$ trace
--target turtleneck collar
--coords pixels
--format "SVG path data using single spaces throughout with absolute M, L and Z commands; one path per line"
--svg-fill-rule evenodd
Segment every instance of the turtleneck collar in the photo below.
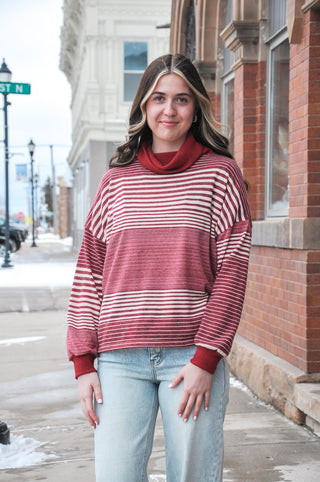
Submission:
M 141 164 L 148 169 L 156 173 L 163 174 L 170 174 L 182 172 L 192 166 L 200 156 L 211 151 L 209 148 L 197 142 L 190 131 L 185 141 L 177 152 L 171 154 L 163 157 L 163 153 L 155 154 L 152 151 L 152 143 L 151 141 L 143 143 L 140 149 L 139 149 L 137 157 Z

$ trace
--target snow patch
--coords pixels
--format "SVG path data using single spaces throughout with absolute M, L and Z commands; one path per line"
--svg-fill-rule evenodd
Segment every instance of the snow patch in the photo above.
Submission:
M 50 459 L 57 458 L 56 454 L 46 454 L 43 452 L 37 451 L 38 448 L 46 444 L 48 442 L 41 442 L 29 437 L 26 438 L 22 435 L 19 436 L 11 435 L 11 444 L 5 445 L 0 444 L 0 469 L 20 468 L 40 464 Z
M 57 287 L 71 287 L 73 280 L 75 269 L 75 263 L 29 263 L 27 264 L 16 264 L 14 267 L 7 270 L 0 271 L 0 287 L 8 288 L 23 287 L 46 287 L 50 288 Z
M 24 344 L 24 343 L 37 341 L 47 338 L 44 336 L 35 336 L 31 337 L 26 337 L 16 338 L 6 339 L 0 340 L 0 344 L 3 345 L 9 346 L 13 344 Z
M 231 376 L 230 377 L 230 386 L 234 388 L 238 389 L 251 395 L 252 393 L 250 389 L 243 383 L 237 379 Z

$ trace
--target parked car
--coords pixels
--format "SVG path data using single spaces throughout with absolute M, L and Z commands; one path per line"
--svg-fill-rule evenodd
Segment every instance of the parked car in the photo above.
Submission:
M 27 238 L 28 232 L 25 227 L 21 226 L 17 223 L 15 223 L 10 220 L 9 227 L 9 244 L 11 252 L 15 252 L 20 249 L 22 243 Z M 3 247 L 5 243 L 5 218 L 0 216 L 0 243 Z

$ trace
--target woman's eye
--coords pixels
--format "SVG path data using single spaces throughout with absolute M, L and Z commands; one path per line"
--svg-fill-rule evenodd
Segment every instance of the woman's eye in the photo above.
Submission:
M 188 101 L 189 100 L 185 97 L 181 97 L 177 98 L 178 102 L 181 103 L 187 103 Z
M 154 97 L 154 100 L 157 102 L 161 102 L 163 100 L 163 96 L 159 95 L 158 95 Z

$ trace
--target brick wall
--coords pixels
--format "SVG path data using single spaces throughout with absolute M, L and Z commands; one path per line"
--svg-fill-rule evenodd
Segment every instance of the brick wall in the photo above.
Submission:
M 308 373 L 320 372 L 320 250 L 304 248 L 299 249 L 277 248 L 277 239 L 272 246 L 253 245 L 252 250 L 246 299 L 239 333 L 253 342 Z M 289 127 L 289 188 L 290 218 L 320 218 L 320 11 L 309 10 L 305 15 L 301 44 L 290 44 Z M 265 92 L 266 72 L 265 63 L 253 65 L 241 65 L 235 73 L 235 94 L 236 104 L 235 137 L 236 157 L 243 167 L 244 174 L 250 185 L 249 198 L 254 219 L 264 219 L 264 198 Z
M 320 10 L 309 10 L 305 15 L 305 21 L 301 43 L 292 45 L 290 51 L 290 88 L 289 92 L 290 144 L 289 154 L 290 158 L 289 174 L 290 178 L 290 217 L 320 217 L 320 81 Z
M 265 160 L 264 156 L 265 146 L 265 61 L 258 64 L 245 64 L 240 66 L 235 72 L 235 91 L 234 96 L 235 114 L 234 137 L 234 152 L 235 158 L 242 168 L 244 177 L 249 185 L 249 189 L 248 194 L 253 217 L 255 219 L 262 219 L 264 216 L 264 187 L 265 179 L 264 175 L 265 169 Z
M 319 269 L 320 263 L 320 253 L 301 250 L 280 249 L 254 246 L 252 250 L 248 283 L 242 320 L 239 329 L 239 334 L 306 372 L 320 372 L 320 311 L 318 294 L 320 279 Z

